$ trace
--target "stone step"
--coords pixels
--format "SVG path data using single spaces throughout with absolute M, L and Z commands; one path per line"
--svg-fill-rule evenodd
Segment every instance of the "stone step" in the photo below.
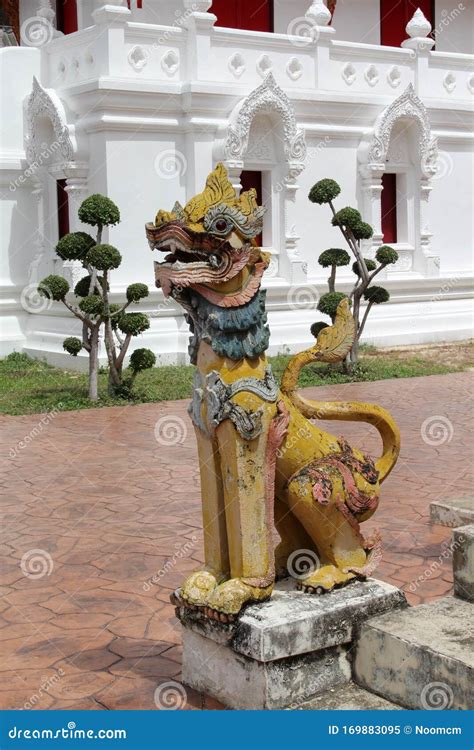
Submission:
M 435 501 L 430 504 L 430 515 L 432 523 L 450 527 L 457 527 L 474 522 L 474 495 L 462 497 Z
M 454 587 L 454 593 L 458 596 L 469 601 L 474 602 L 474 523 L 455 529 L 452 534 L 453 565 Z
M 354 663 L 354 680 L 363 687 L 389 700 L 411 709 L 473 709 L 472 689 L 474 674 L 474 608 L 471 603 L 455 597 L 448 597 L 430 604 L 394 611 L 374 618 L 362 625 L 356 648 Z
M 362 688 L 353 682 L 335 689 L 331 689 L 307 702 L 299 706 L 289 706 L 300 710 L 402 710 L 402 707 Z

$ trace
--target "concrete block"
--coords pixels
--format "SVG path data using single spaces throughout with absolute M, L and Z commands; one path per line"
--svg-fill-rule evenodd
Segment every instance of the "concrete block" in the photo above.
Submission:
M 269 602 L 249 606 L 234 624 L 224 624 L 209 620 L 196 611 L 179 608 L 178 615 L 183 626 L 183 681 L 195 689 L 212 696 L 234 709 L 276 709 L 299 706 L 315 695 L 348 683 L 351 677 L 350 647 L 361 624 L 370 617 L 406 605 L 405 597 L 397 588 L 371 578 L 319 597 L 289 589 L 289 582 L 280 582 Z
M 300 710 L 402 710 L 402 707 L 366 690 L 351 682 L 338 688 L 332 688 L 322 694 L 315 697 L 308 702 L 296 707 Z
M 375 618 L 363 625 L 357 643 L 354 664 L 354 680 L 361 686 L 410 709 L 473 709 L 472 688 L 474 673 L 474 653 L 472 647 L 474 632 L 473 606 L 469 603 L 453 597 L 448 597 L 433 603 L 396 611 Z
M 183 654 L 182 679 L 184 683 L 197 690 L 212 696 L 231 708 L 245 710 L 280 709 L 303 703 L 316 694 L 331 688 L 348 683 L 351 677 L 351 667 L 346 647 L 337 647 L 272 662 L 260 662 L 237 653 L 231 647 L 220 644 L 186 628 L 183 632 Z
M 457 527 L 474 522 L 474 496 L 468 496 L 466 497 L 456 498 L 439 501 L 435 501 L 430 504 L 430 515 L 432 523 L 450 527 Z
M 474 524 L 463 526 L 454 530 L 452 536 L 453 562 L 454 592 L 457 596 L 474 603 Z
M 396 608 L 406 606 L 405 595 L 393 585 L 373 579 L 357 581 L 343 588 L 321 596 L 316 596 L 293 590 L 288 590 L 289 582 L 280 582 L 269 602 L 248 606 L 234 625 L 224 625 L 205 619 L 198 613 L 181 610 L 180 618 L 183 624 L 217 643 L 229 644 L 235 651 L 258 661 L 266 662 L 349 643 L 353 640 L 355 629 L 368 618 Z

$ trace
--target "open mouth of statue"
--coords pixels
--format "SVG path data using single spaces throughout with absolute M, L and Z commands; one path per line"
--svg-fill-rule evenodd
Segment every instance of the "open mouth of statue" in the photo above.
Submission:
M 163 262 L 155 262 L 155 270 L 156 286 L 161 287 L 166 297 L 172 293 L 174 287 L 176 291 L 192 286 L 223 284 L 236 277 L 249 262 L 251 245 L 247 243 L 235 250 L 228 242 L 210 237 L 208 234 L 193 232 L 178 223 L 170 222 L 161 228 L 151 224 L 147 225 L 147 236 L 151 247 L 166 254 Z

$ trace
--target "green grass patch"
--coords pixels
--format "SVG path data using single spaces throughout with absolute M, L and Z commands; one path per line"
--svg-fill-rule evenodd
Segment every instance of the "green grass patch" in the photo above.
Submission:
M 123 406 L 129 403 L 142 403 L 189 398 L 192 390 L 194 366 L 163 366 L 144 371 L 137 377 L 133 399 L 129 401 L 107 396 L 107 374 L 102 370 L 99 376 L 100 398 L 98 402 L 89 402 L 87 395 L 88 381 L 87 374 L 53 367 L 41 361 L 32 359 L 22 353 L 14 353 L 0 361 L 0 413 L 14 415 L 48 412 L 56 408 L 62 411 L 116 405 Z M 374 355 L 371 350 L 370 357 L 362 354 L 360 364 L 348 375 L 341 366 L 318 364 L 306 366 L 300 376 L 299 385 L 303 387 L 421 376 L 457 372 L 465 369 L 464 365 L 443 365 L 426 359 L 421 355 L 409 355 L 404 359 L 386 354 Z M 279 380 L 291 357 L 286 354 L 270 358 L 274 374 Z

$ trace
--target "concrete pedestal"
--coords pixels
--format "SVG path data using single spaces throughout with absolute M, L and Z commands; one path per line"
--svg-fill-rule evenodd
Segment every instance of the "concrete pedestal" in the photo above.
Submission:
M 452 537 L 453 561 L 454 593 L 458 596 L 471 602 L 474 602 L 474 524 L 470 524 L 454 530 Z
M 183 626 L 183 681 L 195 689 L 214 697 L 233 709 L 278 709 L 299 706 L 314 696 L 351 682 L 351 648 L 360 626 L 368 618 L 407 606 L 405 597 L 396 587 L 370 578 L 322 596 L 314 596 L 293 590 L 294 582 L 281 582 L 269 602 L 249 606 L 235 623 L 226 625 L 207 620 L 197 612 L 179 608 L 178 615 Z
M 472 644 L 474 640 L 473 607 L 471 603 L 456 597 L 447 597 L 431 603 L 381 615 L 363 624 L 355 650 L 354 667 L 354 679 L 360 686 L 409 709 L 437 709 L 472 710 L 474 706 L 472 691 L 474 679 L 474 659 Z
M 472 495 L 459 498 L 452 498 L 435 501 L 430 504 L 430 515 L 432 523 L 455 528 L 474 522 L 474 498 Z

